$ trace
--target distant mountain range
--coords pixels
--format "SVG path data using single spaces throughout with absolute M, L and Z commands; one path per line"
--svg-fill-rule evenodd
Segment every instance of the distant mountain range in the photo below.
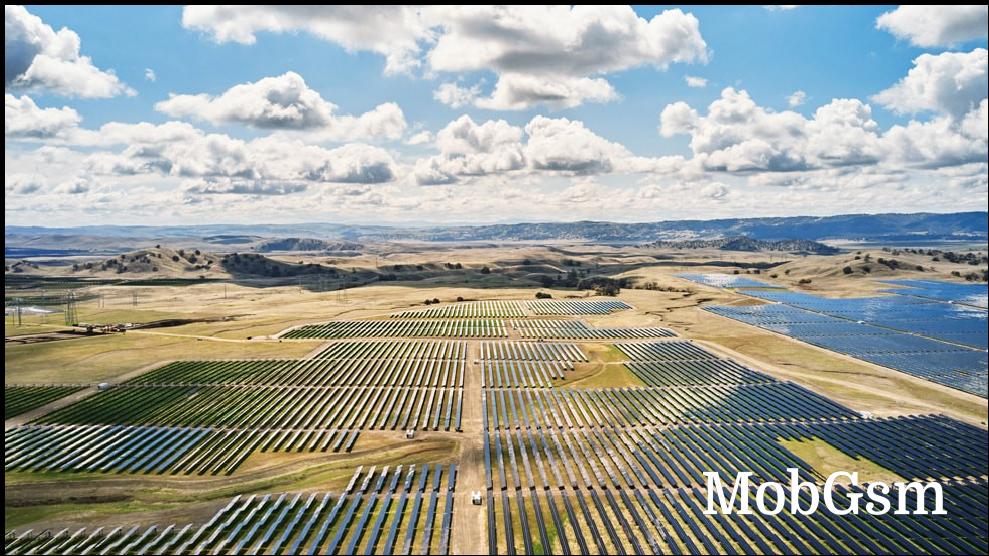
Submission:
M 784 240 L 772 241 L 758 240 L 747 237 L 734 237 L 710 240 L 661 240 L 643 245 L 649 247 L 676 249 L 717 249 L 727 251 L 745 251 L 749 252 L 770 251 L 827 255 L 837 253 L 841 250 L 819 242 L 808 240 Z
M 33 250 L 61 250 L 92 252 L 113 247 L 140 247 L 159 242 L 214 245 L 240 249 L 275 238 L 287 239 L 286 246 L 298 243 L 304 239 L 359 242 L 406 241 L 458 242 L 479 241 L 583 241 L 603 243 L 639 244 L 658 241 L 706 240 L 740 238 L 769 242 L 784 240 L 885 242 L 961 240 L 979 242 L 989 239 L 989 215 L 983 211 L 944 214 L 926 213 L 904 214 L 862 214 L 819 217 L 811 216 L 664 221 L 637 223 L 600 222 L 596 221 L 525 223 L 467 226 L 392 226 L 321 223 L 287 224 L 233 224 L 158 226 L 130 226 L 108 225 L 55 228 L 35 226 L 5 226 L 5 246 L 8 256 L 27 256 Z M 261 247 L 265 250 L 282 246 L 277 244 Z

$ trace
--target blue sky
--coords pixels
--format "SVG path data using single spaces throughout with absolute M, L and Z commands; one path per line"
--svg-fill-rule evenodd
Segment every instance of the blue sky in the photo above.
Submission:
M 7 36 L 8 68 L 14 39 L 54 52 L 62 27 L 77 35 L 93 86 L 84 91 L 51 76 L 40 61 L 6 84 L 5 194 L 7 222 L 206 221 L 268 221 L 361 220 L 433 222 L 598 219 L 626 220 L 882 211 L 879 201 L 897 198 L 889 210 L 918 211 L 978 210 L 986 207 L 985 72 L 985 10 L 947 7 L 931 14 L 901 12 L 895 7 L 634 7 L 634 15 L 621 11 L 567 16 L 525 12 L 413 13 L 404 27 L 383 29 L 381 14 L 319 12 L 302 17 L 271 7 L 254 13 L 205 10 L 184 15 L 184 7 L 26 6 L 26 11 L 8 12 L 29 38 Z M 246 93 L 263 96 L 275 88 L 304 86 L 319 100 L 293 107 L 316 115 L 285 127 L 243 112 L 254 97 L 223 93 L 269 78 Z M 238 151 L 243 167 L 208 159 L 192 164 L 158 135 L 167 123 L 184 126 L 178 141 L 208 141 Z M 397 53 L 414 60 L 411 68 L 390 68 L 393 47 L 384 33 L 401 36 L 407 28 L 415 48 Z M 324 164 L 315 170 L 306 161 L 275 171 L 285 153 L 305 146 Z M 163 108 L 172 95 L 207 95 L 213 101 Z M 444 103 L 436 93 L 443 84 L 455 85 L 469 100 Z M 161 159 L 151 163 L 134 152 L 136 144 L 154 144 Z M 156 126 L 152 137 L 135 138 L 134 125 L 143 122 Z M 372 126 L 361 119 L 385 104 L 390 109 Z M 733 112 L 739 121 L 718 120 L 716 105 Z M 442 61 L 432 56 L 446 40 L 453 46 Z M 467 51 L 475 48 L 492 56 L 476 63 Z M 556 34 L 592 45 L 556 44 Z M 814 114 L 822 106 L 833 107 L 826 122 Z M 688 86 L 686 76 L 707 80 L 705 86 Z M 540 37 L 541 17 L 555 30 Z M 103 125 L 120 126 L 114 140 Z M 768 193 L 778 201 L 770 208 L 762 201 Z M 944 79 L 953 80 L 955 92 L 945 92 Z M 495 20 L 488 33 L 471 33 Z M 275 30 L 257 22 L 280 21 Z M 597 23 L 609 31 L 585 31 Z M 802 103 L 787 101 L 800 90 Z

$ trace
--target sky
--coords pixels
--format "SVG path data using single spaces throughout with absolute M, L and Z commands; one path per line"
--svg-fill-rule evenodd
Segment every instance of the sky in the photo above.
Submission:
M 989 174 L 987 139 L 987 6 L 490 7 L 5 6 L 5 222 L 9 225 L 172 224 L 325 222 L 407 224 L 447 224 L 591 220 L 638 221 L 886 212 L 986 211 Z

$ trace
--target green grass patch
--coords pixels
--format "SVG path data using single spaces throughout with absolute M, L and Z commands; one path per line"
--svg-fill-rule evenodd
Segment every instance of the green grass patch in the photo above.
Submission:
M 798 440 L 777 439 L 782 446 L 807 463 L 824 478 L 837 471 L 852 472 L 859 472 L 859 482 L 869 482 L 880 481 L 889 483 L 903 481 L 904 478 L 872 461 L 864 458 L 854 458 L 833 445 L 817 437 Z

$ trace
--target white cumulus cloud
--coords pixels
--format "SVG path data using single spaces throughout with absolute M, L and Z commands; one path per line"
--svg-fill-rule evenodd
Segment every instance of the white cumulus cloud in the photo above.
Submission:
M 437 88 L 437 98 L 450 105 L 472 102 L 496 109 L 524 109 L 542 104 L 554 107 L 574 107 L 586 101 L 599 102 L 617 98 L 613 88 L 602 75 L 642 66 L 651 66 L 662 70 L 674 63 L 707 62 L 708 52 L 697 18 L 678 9 L 666 10 L 648 19 L 638 16 L 630 6 L 438 6 L 427 7 L 255 6 L 246 7 L 188 6 L 183 11 L 183 26 L 206 32 L 219 42 L 253 43 L 259 31 L 288 33 L 303 31 L 350 49 L 377 52 L 386 58 L 386 73 L 407 72 L 420 68 L 428 75 L 482 71 L 494 72 L 498 79 L 490 96 L 475 94 L 456 85 Z
M 294 72 L 287 72 L 279 76 L 263 78 L 257 81 L 237 85 L 216 96 L 205 94 L 172 94 L 169 99 L 155 104 L 155 109 L 173 117 L 195 119 L 209 122 L 215 125 L 240 124 L 260 129 L 321 131 L 321 139 L 331 140 L 368 139 L 376 138 L 398 139 L 407 127 L 403 113 L 396 103 L 385 103 L 359 116 L 335 115 L 336 105 L 323 99 L 319 93 L 308 86 L 300 75 Z
M 50 138 L 63 134 L 67 131 L 77 127 L 81 120 L 79 114 L 72 108 L 65 106 L 61 108 L 40 108 L 27 94 L 19 97 L 9 94 L 5 94 L 5 137 L 16 138 Z
M 898 38 L 907 40 L 915 46 L 925 47 L 950 46 L 976 39 L 986 39 L 989 26 L 989 6 L 983 5 L 904 5 L 877 17 L 876 28 L 888 31 Z
M 986 98 L 989 91 L 989 52 L 982 47 L 968 52 L 945 52 L 937 55 L 923 54 L 914 60 L 914 66 L 903 79 L 891 87 L 873 96 L 875 101 L 899 113 L 913 113 L 929 111 L 948 115 L 959 121 L 982 100 Z
M 5 86 L 17 90 L 41 91 L 66 96 L 101 98 L 136 94 L 111 71 L 101 70 L 93 65 L 91 58 L 80 53 L 81 40 L 75 32 L 64 27 L 57 32 L 38 17 L 30 13 L 23 6 L 9 5 L 5 7 Z

